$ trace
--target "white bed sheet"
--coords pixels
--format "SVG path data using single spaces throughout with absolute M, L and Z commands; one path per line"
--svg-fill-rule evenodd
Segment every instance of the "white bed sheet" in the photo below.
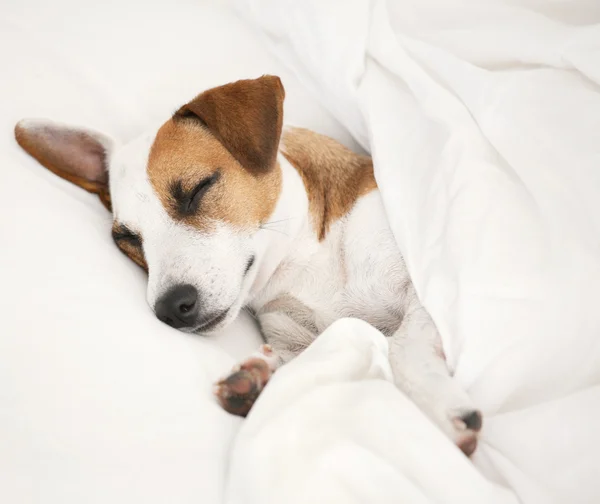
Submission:
M 268 45 L 373 155 L 377 177 L 394 232 L 422 301 L 432 314 L 443 336 L 445 351 L 458 379 L 486 414 L 482 441 L 473 463 L 491 481 L 499 484 L 524 503 L 600 503 L 600 312 L 597 305 L 600 298 L 600 4 L 595 1 L 545 2 L 534 0 L 304 0 L 236 0 L 242 14 L 263 30 Z M 384 441 L 375 436 L 389 420 L 369 418 L 340 425 L 348 370 L 339 371 L 339 399 L 315 413 L 310 402 L 271 404 L 277 381 L 294 378 L 277 375 L 252 414 L 269 419 L 275 433 L 285 415 L 288 430 L 312 438 L 303 428 L 316 414 L 321 428 L 340 429 L 338 440 L 368 439 L 371 445 L 348 448 L 344 460 L 357 462 L 361 456 L 390 460 Z M 456 463 L 445 467 L 452 478 L 445 498 L 434 491 L 440 480 L 428 479 L 426 460 L 435 461 L 444 449 L 440 443 L 424 443 L 422 452 L 406 455 L 407 465 L 393 465 L 394 477 L 409 481 L 399 489 L 390 484 L 385 495 L 391 503 L 414 483 L 429 502 L 451 502 L 455 484 L 469 476 Z M 252 416 L 240 431 L 233 470 L 256 458 L 273 459 L 297 440 L 282 441 L 265 428 L 261 445 L 252 444 L 256 427 Z M 336 468 L 327 467 L 328 482 L 338 490 L 364 476 L 359 464 L 348 463 L 342 479 L 336 480 Z M 299 451 L 293 463 L 300 474 L 326 457 L 329 444 L 323 444 L 323 451 Z M 265 496 L 269 491 L 248 479 L 243 490 Z M 240 478 L 232 479 L 234 502 L 240 502 Z M 317 381 L 309 391 L 302 394 L 324 394 Z M 354 388 L 359 405 L 368 396 Z M 263 480 L 277 479 L 277 466 Z M 421 427 L 411 420 L 408 433 Z M 384 396 L 367 388 L 371 398 Z M 401 434 L 396 426 L 389 435 Z
M 230 443 L 241 422 L 220 410 L 212 400 L 212 383 L 259 343 L 255 326 L 244 316 L 222 336 L 209 340 L 184 335 L 156 321 L 145 302 L 145 274 L 118 252 L 110 239 L 110 217 L 96 198 L 44 170 L 16 146 L 12 127 L 22 117 L 42 117 L 92 127 L 125 141 L 139 134 L 151 120 L 166 118 L 177 106 L 207 87 L 272 72 L 281 75 L 287 90 L 285 113 L 295 121 L 353 144 L 349 136 L 257 42 L 256 35 L 218 1 L 134 1 L 15 0 L 1 3 L 0 14 L 0 487 L 0 502 L 13 504 L 38 503 L 221 503 Z

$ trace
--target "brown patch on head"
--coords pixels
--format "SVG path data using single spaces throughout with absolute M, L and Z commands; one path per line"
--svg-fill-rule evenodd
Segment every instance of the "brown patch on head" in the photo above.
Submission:
M 209 229 L 212 221 L 216 220 L 226 222 L 240 228 L 252 228 L 267 220 L 273 211 L 279 195 L 281 182 L 281 170 L 275 166 L 265 174 L 255 174 L 243 168 L 213 135 L 201 125 L 190 119 L 186 120 L 169 120 L 159 131 L 149 157 L 148 170 L 149 178 L 163 205 L 173 219 L 182 221 L 199 229 Z M 214 177 L 213 181 L 201 195 L 201 201 L 194 202 L 195 190 Z M 181 212 L 182 207 L 195 208 L 195 212 Z
M 314 226 L 320 240 L 324 239 L 331 224 L 349 212 L 358 198 L 377 188 L 374 176 L 372 161 L 370 157 L 356 154 L 331 138 L 300 128 L 289 128 L 283 134 L 283 154 L 298 171 L 302 178 L 306 188 L 309 200 L 309 210 L 312 215 Z
M 276 161 L 283 117 L 283 88 L 278 78 L 269 76 L 254 80 L 239 81 L 206 91 L 178 110 L 174 116 L 161 127 L 150 152 L 148 167 L 149 178 L 163 205 L 172 217 L 200 229 L 208 229 L 215 220 L 229 223 L 239 228 L 255 229 L 272 214 L 281 189 L 281 171 Z
M 206 127 L 244 168 L 255 173 L 263 173 L 269 171 L 275 163 L 283 121 L 283 111 L 284 89 L 279 78 L 274 76 L 264 76 L 254 80 L 242 80 L 207 90 L 179 109 L 173 117 L 191 117 Z

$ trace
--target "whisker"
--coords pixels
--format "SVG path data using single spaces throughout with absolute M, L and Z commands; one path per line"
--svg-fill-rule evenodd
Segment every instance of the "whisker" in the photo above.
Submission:
M 269 225 L 283 222 L 291 220 L 296 218 L 298 217 L 288 217 L 290 218 L 281 219 L 273 221 L 268 221 L 270 222 L 263 223 L 263 227 L 265 225 Z
M 282 231 L 276 229 L 266 228 L 262 226 L 260 226 L 259 229 L 263 230 L 270 231 L 282 234 L 283 235 L 288 236 L 288 234 Z

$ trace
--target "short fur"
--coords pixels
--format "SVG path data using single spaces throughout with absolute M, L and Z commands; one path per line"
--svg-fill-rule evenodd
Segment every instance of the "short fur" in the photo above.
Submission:
M 302 128 L 288 128 L 283 135 L 282 153 L 299 172 L 306 187 L 309 198 L 309 208 L 313 217 L 319 240 L 324 238 L 331 224 L 349 212 L 358 198 L 377 188 L 374 175 L 371 157 L 358 155 L 332 139 Z
M 275 162 L 271 162 L 271 156 L 265 157 L 265 163 L 273 163 L 256 174 L 244 168 L 207 128 L 194 119 L 178 120 L 170 119 L 159 129 L 151 150 L 148 162 L 148 174 L 151 183 L 168 213 L 175 220 L 184 222 L 200 230 L 209 228 L 215 220 L 224 221 L 237 227 L 254 227 L 268 219 L 276 203 L 281 181 L 281 171 L 275 169 Z M 190 216 L 182 216 L 176 209 L 177 205 L 173 198 L 172 185 L 178 183 L 189 192 L 201 180 L 213 174 L 216 170 L 220 170 L 220 176 L 214 187 L 205 195 L 201 204 L 201 210 Z
M 184 106 L 162 126 L 125 145 L 113 148 L 103 135 L 41 121 L 19 123 L 16 129 L 17 140 L 27 151 L 53 172 L 99 195 L 106 202 L 110 193 L 114 217 L 113 237 L 119 248 L 149 273 L 147 300 L 154 311 L 174 310 L 160 319 L 188 331 L 219 330 L 231 322 L 245 305 L 255 313 L 267 343 L 218 384 L 217 397 L 224 408 L 235 414 L 246 415 L 274 371 L 302 351 L 326 328 L 340 317 L 358 317 L 372 324 L 390 338 L 390 361 L 396 382 L 468 456 L 475 450 L 482 417 L 465 393 L 453 382 L 444 360 L 438 330 L 421 304 L 387 222 L 370 158 L 353 153 L 330 138 L 299 128 L 282 129 L 284 90 L 278 78 L 269 76 L 254 80 L 240 81 L 206 91 Z M 180 286 L 185 292 L 185 302 L 166 304 Z

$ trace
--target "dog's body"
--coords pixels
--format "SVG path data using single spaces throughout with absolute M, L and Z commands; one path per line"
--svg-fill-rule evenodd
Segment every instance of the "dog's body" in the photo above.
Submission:
M 311 208 L 303 179 L 309 178 L 302 163 L 288 145 L 296 143 L 304 137 L 313 143 L 312 150 L 322 161 L 320 167 L 323 173 L 332 173 L 325 165 L 327 158 L 319 153 L 319 146 L 332 141 L 313 133 L 293 128 L 284 132 L 279 160 L 283 176 L 282 193 L 273 215 L 263 228 L 270 252 L 260 270 L 259 277 L 251 290 L 248 305 L 257 316 L 270 344 L 277 347 L 303 348 L 334 321 L 342 317 L 354 317 L 364 319 L 390 337 L 400 325 L 409 281 L 402 259 L 388 226 L 379 192 L 374 182 L 370 159 L 351 154 L 362 173 L 362 178 L 355 180 L 350 166 L 340 177 L 339 185 L 343 185 L 345 177 L 352 187 L 350 197 L 344 193 L 330 199 L 322 198 L 322 205 L 343 207 L 345 202 L 350 208 L 339 217 L 327 223 L 328 213 L 324 208 Z M 294 334 L 284 334 L 278 339 L 275 320 L 283 317 L 295 325 Z M 350 154 L 340 146 L 334 146 L 345 154 Z
M 304 349 L 336 319 L 353 316 L 365 320 L 390 337 L 390 359 L 396 382 L 469 456 L 475 450 L 482 417 L 448 373 L 436 327 L 420 303 L 388 225 L 369 157 L 356 155 L 333 140 L 299 128 L 282 128 L 283 89 L 278 78 L 265 77 L 252 81 L 240 81 L 205 92 L 186 105 L 159 129 L 119 148 L 95 132 L 58 126 L 47 122 L 21 122 L 16 129 L 17 141 L 50 170 L 97 194 L 114 215 L 113 235 L 119 248 L 149 273 L 148 301 L 161 321 L 186 331 L 211 332 L 226 326 L 245 306 L 255 314 L 267 344 L 218 384 L 217 396 L 226 410 L 245 415 L 273 372 Z

